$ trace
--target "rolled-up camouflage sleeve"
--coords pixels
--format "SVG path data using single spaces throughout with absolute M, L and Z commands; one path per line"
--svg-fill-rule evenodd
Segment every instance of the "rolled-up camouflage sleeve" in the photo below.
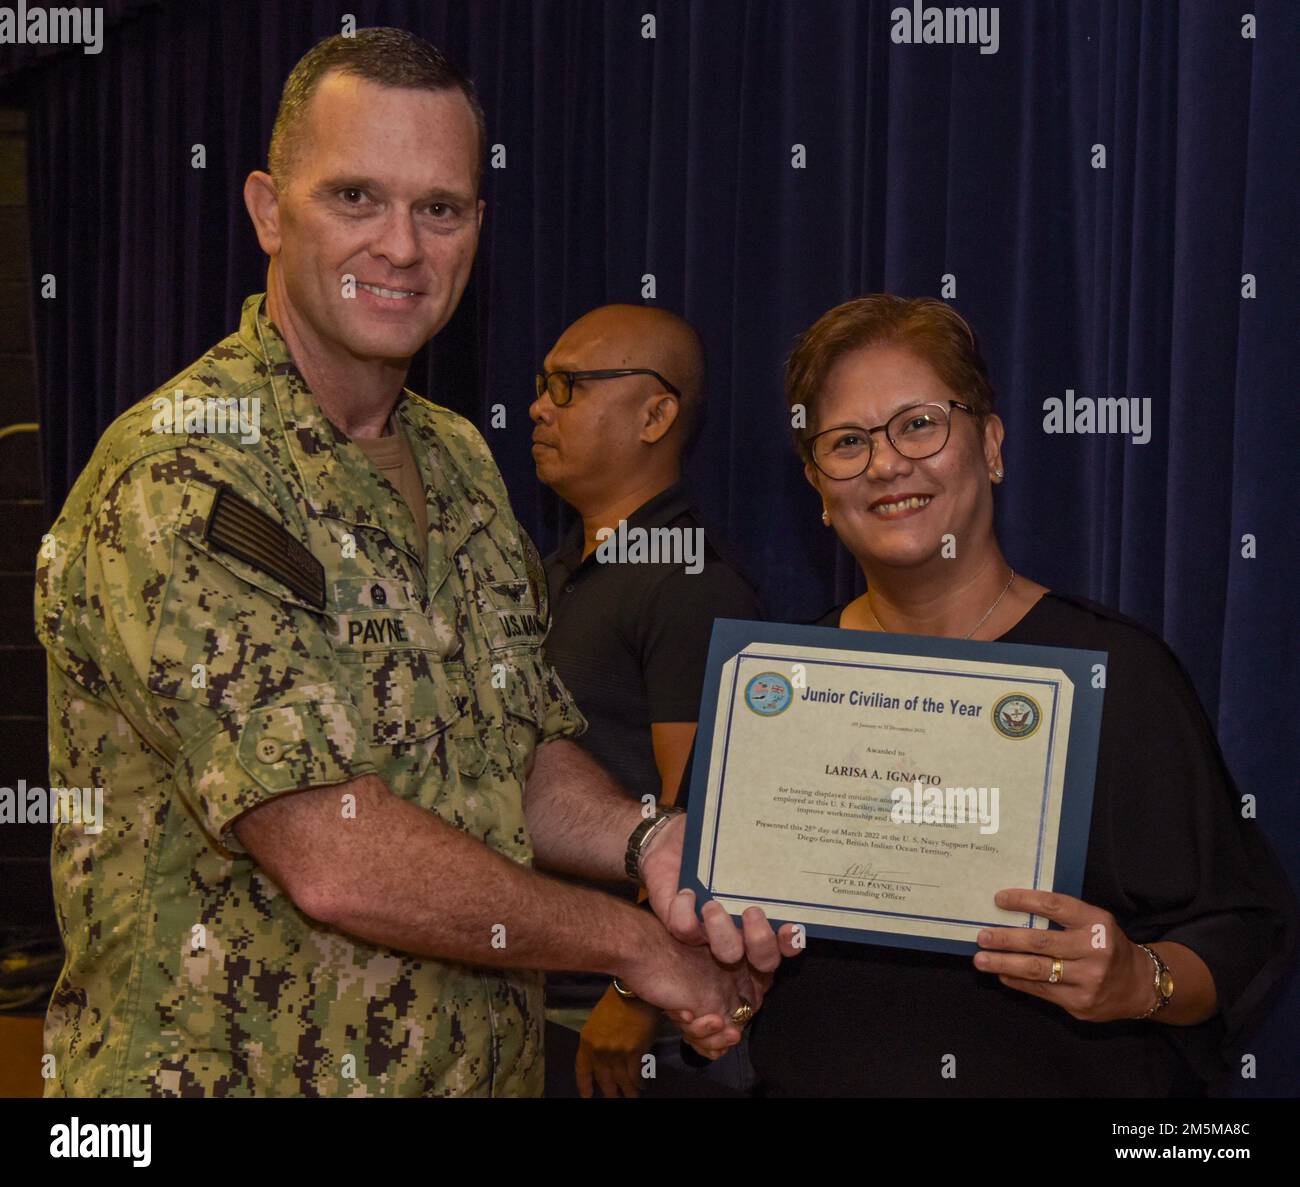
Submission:
M 97 632 L 100 653 L 121 651 L 109 674 L 114 697 L 127 717 L 172 762 L 175 792 L 217 846 L 232 853 L 244 853 L 230 825 L 249 810 L 281 793 L 341 783 L 375 770 L 360 714 L 341 672 L 325 615 L 301 590 L 218 546 L 207 534 L 218 491 L 226 487 L 295 534 L 282 509 L 267 493 L 273 482 L 219 452 L 186 448 L 139 459 L 113 484 L 89 534 L 85 564 L 85 601 L 100 613 L 81 628 Z
M 568 690 L 551 664 L 539 656 L 538 663 L 539 678 L 537 684 L 539 710 L 538 721 L 538 744 L 564 737 L 576 738 L 586 731 L 588 723 Z

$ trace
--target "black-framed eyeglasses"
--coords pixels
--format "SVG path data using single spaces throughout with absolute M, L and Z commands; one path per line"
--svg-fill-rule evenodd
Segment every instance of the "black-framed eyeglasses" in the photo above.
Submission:
M 972 415 L 974 410 L 970 405 L 954 400 L 944 403 L 923 403 L 901 409 L 884 424 L 869 428 L 853 425 L 841 425 L 819 432 L 805 441 L 814 465 L 827 477 L 834 480 L 846 480 L 858 477 L 869 468 L 874 451 L 874 434 L 883 431 L 892 446 L 899 454 L 912 460 L 918 460 L 935 455 L 947 445 L 951 429 L 950 406 Z
M 548 393 L 555 407 L 567 406 L 572 401 L 574 381 L 610 379 L 636 375 L 651 375 L 668 391 L 681 400 L 682 394 L 678 388 L 653 369 L 641 368 L 625 368 L 578 371 L 557 371 L 540 373 L 535 376 L 535 384 L 537 399 Z

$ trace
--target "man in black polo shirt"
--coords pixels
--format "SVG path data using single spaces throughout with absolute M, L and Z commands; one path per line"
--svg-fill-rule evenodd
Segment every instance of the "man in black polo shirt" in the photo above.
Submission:
M 693 741 L 709 640 L 714 617 L 759 618 L 762 613 L 756 592 L 705 531 L 681 475 L 681 459 L 701 415 L 705 363 L 698 335 L 684 319 L 658 308 L 613 304 L 594 310 L 569 327 L 546 357 L 530 414 L 535 423 L 533 455 L 539 478 L 581 514 L 582 520 L 546 563 L 552 619 L 545 652 L 590 723 L 581 743 L 634 796 L 672 806 Z M 642 1058 L 654 1045 L 658 1063 L 671 1062 L 678 1043 L 652 1006 L 620 997 L 607 980 L 585 972 L 547 976 L 547 1018 L 581 1032 L 576 1060 L 577 1090 L 590 1096 L 593 1077 L 604 1095 L 636 1095 L 642 1083 Z M 634 894 L 634 889 L 606 887 L 611 893 Z

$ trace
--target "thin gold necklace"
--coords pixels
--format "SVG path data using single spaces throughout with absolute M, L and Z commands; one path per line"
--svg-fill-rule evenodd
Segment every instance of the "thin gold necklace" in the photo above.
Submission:
M 963 638 L 970 639 L 973 635 L 988 619 L 1000 603 L 1010 588 L 1016 576 L 1013 569 L 1008 581 L 996 599 L 977 623 Z M 880 622 L 871 603 L 869 589 L 866 595 L 867 608 L 878 629 L 886 633 L 890 633 Z

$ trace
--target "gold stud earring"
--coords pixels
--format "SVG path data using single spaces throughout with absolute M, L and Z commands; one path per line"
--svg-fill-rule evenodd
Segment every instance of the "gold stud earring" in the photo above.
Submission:
M 994 471 L 995 478 L 1002 479 L 1004 475 L 1003 469 L 997 467 Z
M 824 507 L 821 516 L 824 525 L 829 526 L 830 522 L 829 511 Z

